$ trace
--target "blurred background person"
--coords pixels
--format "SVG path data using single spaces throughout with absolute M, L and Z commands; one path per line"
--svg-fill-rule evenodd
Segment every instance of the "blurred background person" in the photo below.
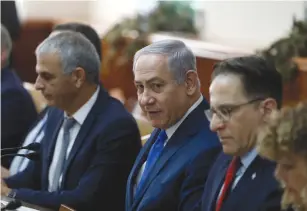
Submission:
M 299 103 L 296 107 L 284 107 L 280 113 L 274 113 L 271 120 L 266 128 L 262 128 L 260 133 L 261 135 L 258 140 L 258 150 L 261 155 L 278 163 L 275 172 L 276 178 L 280 181 L 284 189 L 284 193 L 282 199 L 282 205 L 284 209 L 291 206 L 298 211 L 307 211 L 307 102 L 303 103 Z
M 37 112 L 33 101 L 29 93 L 23 86 L 22 82 L 15 72 L 10 66 L 10 58 L 12 50 L 12 41 L 9 33 L 5 27 L 1 23 L 1 149 L 8 148 L 19 147 L 32 124 L 34 123 L 37 117 Z M 1 165 L 7 168 L 9 167 L 12 159 L 8 157 L 3 157 L 5 158 L 1 158 Z M 16 153 L 18 150 L 13 150 L 9 153 Z
M 1 24 L 6 27 L 11 37 L 13 44 L 19 38 L 21 30 L 21 24 L 17 10 L 15 1 L 13 0 L 11 1 L 1 1 Z M 8 65 L 12 67 L 13 59 L 14 61 L 12 52 L 10 52 L 9 63 Z
M 101 40 L 98 34 L 94 28 L 87 24 L 76 22 L 70 22 L 66 23 L 60 24 L 55 25 L 50 35 L 55 35 L 62 32 L 69 31 L 78 32 L 85 36 L 94 46 L 96 50 L 99 57 L 100 61 L 102 61 L 102 53 Z
M 13 41 L 14 41 L 19 37 L 21 29 L 21 25 L 19 17 L 17 10 L 15 1 L 13 0 L 9 1 L 1 1 L 1 24 L 3 24 L 7 29 Z

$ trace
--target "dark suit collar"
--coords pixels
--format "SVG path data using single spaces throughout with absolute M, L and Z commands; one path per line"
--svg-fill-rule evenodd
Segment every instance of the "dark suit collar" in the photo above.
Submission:
M 137 206 L 143 196 L 151 183 L 156 176 L 163 168 L 174 154 L 183 146 L 188 143 L 187 138 L 193 135 L 199 131 L 203 125 L 202 123 L 205 117 L 204 110 L 208 108 L 208 105 L 204 98 L 201 104 L 194 109 L 186 118 L 181 124 L 170 139 L 164 149 L 157 161 L 153 167 L 147 179 L 144 183 L 143 189 L 138 192 L 135 196 L 135 201 L 134 199 L 133 207 Z M 146 146 L 145 152 L 143 152 L 138 164 L 137 165 L 138 168 L 134 168 L 134 174 L 138 174 L 139 170 L 142 165 L 146 159 L 149 151 L 157 136 L 159 129 L 154 131 L 155 134 L 152 139 L 148 140 L 150 142 Z M 134 185 L 133 181 L 130 185 Z
M 189 114 L 194 110 L 203 102 L 204 98 L 203 96 L 200 96 L 196 102 L 194 102 L 194 103 L 188 110 L 180 120 L 169 128 L 165 130 L 168 137 L 169 138 L 173 135 L 178 128 Z

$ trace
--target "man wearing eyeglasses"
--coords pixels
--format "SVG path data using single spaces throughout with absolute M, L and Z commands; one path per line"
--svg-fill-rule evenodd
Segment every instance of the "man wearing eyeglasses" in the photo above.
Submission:
M 282 79 L 275 67 L 260 57 L 254 56 L 249 56 L 237 58 L 229 59 L 216 64 L 212 76 L 212 82 L 210 86 L 210 100 L 211 108 L 205 112 L 210 122 L 210 129 L 218 134 L 223 150 L 217 159 L 212 168 L 207 179 L 201 205 L 197 208 L 203 211 L 281 211 L 280 205 L 281 193 L 277 182 L 274 177 L 275 164 L 258 156 L 256 149 L 256 140 L 258 131 L 265 122 L 272 111 L 281 107 L 282 101 Z

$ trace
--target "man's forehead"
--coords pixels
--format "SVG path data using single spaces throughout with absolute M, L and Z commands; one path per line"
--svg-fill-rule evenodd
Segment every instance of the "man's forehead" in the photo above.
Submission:
M 217 105 L 228 104 L 233 104 L 245 99 L 247 97 L 244 95 L 242 83 L 239 77 L 238 77 L 231 75 L 219 75 L 213 80 L 209 88 L 210 98 L 210 102 L 213 106 Z
M 137 81 L 148 82 L 156 80 L 163 80 L 167 78 L 168 78 L 168 74 L 170 74 L 170 72 L 165 62 L 166 61 L 164 57 L 159 55 L 144 55 L 140 56 L 135 65 L 134 72 L 134 80 Z

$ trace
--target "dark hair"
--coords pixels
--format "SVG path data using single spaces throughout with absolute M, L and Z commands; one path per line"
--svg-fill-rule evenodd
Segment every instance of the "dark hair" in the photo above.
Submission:
M 62 31 L 66 30 L 71 31 L 78 32 L 84 35 L 94 46 L 99 56 L 100 60 L 101 61 L 102 61 L 101 42 L 100 38 L 96 31 L 90 26 L 82 23 L 63 23 L 65 24 L 60 24 L 55 26 L 52 31 Z
M 252 98 L 272 98 L 276 100 L 279 110 L 282 106 L 282 93 L 283 91 L 282 78 L 280 74 L 272 63 L 270 63 L 262 57 L 253 55 L 251 56 L 238 57 L 224 60 L 215 64 L 213 68 L 212 80 L 217 76 L 221 74 L 235 74 L 240 76 L 246 93 L 247 97 Z

